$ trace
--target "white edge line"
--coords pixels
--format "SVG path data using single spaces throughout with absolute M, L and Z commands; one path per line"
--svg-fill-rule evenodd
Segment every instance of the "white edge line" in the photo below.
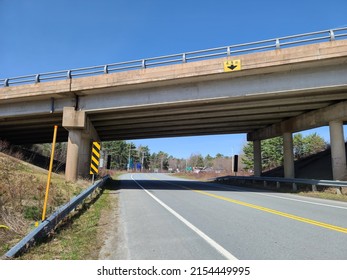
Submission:
M 335 208 L 347 210 L 347 207 L 332 205 L 321 203 L 307 201 L 299 199 L 290 198 L 284 197 L 274 195 L 259 193 L 257 194 L 261 195 L 271 197 L 283 199 L 288 200 L 304 203 L 317 205 L 322 206 L 333 208 Z
M 215 249 L 227 259 L 230 260 L 238 260 L 237 258 L 220 245 L 188 221 L 159 199 L 148 191 L 140 184 L 133 178 L 133 175 L 131 175 L 131 179 L 139 186 L 151 197 L 168 211 L 172 214 L 192 230 L 196 233 L 202 238 L 211 246 Z
M 323 203 L 314 202 L 308 201 L 306 201 L 302 199 L 298 199 L 286 197 L 282 197 L 277 195 L 268 194 L 259 192 L 251 192 L 253 193 L 264 196 L 277 198 L 280 199 L 289 200 L 304 203 L 316 205 L 328 207 L 333 208 L 335 208 L 347 210 L 347 207 L 339 206 L 335 205 L 331 205 Z M 221 188 L 235 190 L 235 191 L 239 191 L 239 189 L 231 187 L 221 186 L 220 186 Z M 337 200 L 336 202 L 338 202 Z

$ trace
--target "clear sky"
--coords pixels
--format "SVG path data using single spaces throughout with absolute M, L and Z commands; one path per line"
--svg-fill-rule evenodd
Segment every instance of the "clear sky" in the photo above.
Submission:
M 261 1 L 233 0 L 202 0 L 198 1 L 180 0 L 171 1 L 157 0 L 63 0 L 56 1 L 39 0 L 0 0 L 0 78 L 90 66 L 170 54 L 241 43 L 347 26 L 347 0 L 324 1 L 320 0 L 299 0 L 283 1 L 265 0 Z M 138 145 L 148 145 L 152 153 L 162 150 L 176 157 L 187 157 L 192 153 L 210 154 L 213 156 L 217 153 L 228 155 L 239 153 L 242 146 L 246 141 L 246 135 L 223 135 L 225 136 L 189 137 L 171 139 L 141 140 L 133 141 Z M 317 130 L 329 142 L 328 129 Z

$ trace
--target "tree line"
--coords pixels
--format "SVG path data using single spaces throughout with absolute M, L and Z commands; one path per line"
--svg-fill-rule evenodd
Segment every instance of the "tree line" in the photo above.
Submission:
M 294 135 L 293 140 L 293 147 L 294 161 L 308 156 L 324 150 L 327 148 L 327 144 L 322 137 L 315 133 L 305 136 L 300 133 Z M 276 137 L 261 141 L 262 170 L 267 170 L 283 165 L 283 137 Z M 252 170 L 254 165 L 253 148 L 253 142 L 248 142 L 243 148 L 243 152 L 242 161 L 244 165 L 244 169 L 248 170 Z
M 120 170 L 130 169 L 132 170 L 137 169 L 155 171 L 168 171 L 177 172 L 207 169 L 220 170 L 231 170 L 232 166 L 232 158 L 219 153 L 215 157 L 208 155 L 204 157 L 199 153 L 193 154 L 188 159 L 174 157 L 163 151 L 160 151 L 156 153 L 151 153 L 148 146 L 137 146 L 132 142 L 120 141 L 110 141 L 102 143 L 102 149 L 105 155 L 105 159 L 109 156 L 111 156 L 111 164 L 110 168 Z
M 111 168 L 114 169 L 139 169 L 139 168 L 152 171 L 184 171 L 205 170 L 222 171 L 231 172 L 233 167 L 233 160 L 232 156 L 225 156 L 219 153 L 215 156 L 208 155 L 204 157 L 199 153 L 192 154 L 188 159 L 176 158 L 162 151 L 155 153 L 151 153 L 148 146 L 142 146 L 136 147 L 135 143 L 123 141 L 111 141 L 109 142 L 103 142 L 103 150 L 112 157 Z M 313 154 L 327 149 L 327 144 L 323 138 L 316 133 L 304 136 L 300 133 L 296 133 L 293 138 L 293 152 L 295 161 Z M 268 170 L 283 165 L 283 137 L 277 137 L 261 141 L 261 145 L 262 149 L 261 153 L 262 157 L 262 170 Z M 253 170 L 254 166 L 253 147 L 253 142 L 248 142 L 243 146 L 241 160 L 242 169 L 249 171 Z
M 199 153 L 193 153 L 189 158 L 176 158 L 163 151 L 152 154 L 148 146 L 136 146 L 133 142 L 121 141 L 108 141 L 102 143 L 102 147 L 104 162 L 104 166 L 106 166 L 107 156 L 111 156 L 110 169 L 123 170 L 128 170 L 171 171 L 191 171 L 198 170 L 231 172 L 233 167 L 233 158 L 219 153 L 214 156 L 209 155 L 203 156 Z M 324 139 L 315 133 L 309 135 L 305 137 L 300 133 L 294 135 L 293 140 L 293 147 L 294 159 L 296 160 L 321 151 L 327 149 L 327 144 Z M 261 141 L 262 153 L 262 167 L 263 171 L 277 167 L 283 164 L 283 137 L 269 139 Z M 250 171 L 254 169 L 253 146 L 253 142 L 247 142 L 243 147 L 243 152 L 240 156 L 241 170 Z M 56 148 L 55 159 L 65 163 L 66 157 L 67 143 L 57 143 Z M 50 156 L 51 144 L 42 144 L 40 145 L 33 145 L 30 147 L 25 147 L 47 156 Z

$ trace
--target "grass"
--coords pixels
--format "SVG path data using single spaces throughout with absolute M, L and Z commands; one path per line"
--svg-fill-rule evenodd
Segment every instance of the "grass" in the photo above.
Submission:
M 0 257 L 13 246 L 29 232 L 33 229 L 35 223 L 41 216 L 46 186 L 47 175 L 47 171 L 29 164 L 7 155 L 0 153 L 0 227 Z M 56 174 L 52 174 L 52 178 L 47 209 L 47 216 L 59 207 L 67 202 L 74 196 L 79 193 L 91 183 L 82 180 L 76 183 L 66 183 L 63 175 Z
M 117 207 L 117 197 L 109 195 L 112 189 L 117 187 L 114 180 L 106 189 L 95 192 L 93 196 L 87 199 L 80 208 L 75 211 L 48 237 L 19 257 L 23 260 L 76 260 L 97 259 L 108 227 L 108 216 L 111 212 L 110 207 Z M 46 187 L 47 171 L 4 154 L 0 152 L 0 175 L 2 179 L 0 183 L 0 257 L 4 254 L 34 228 L 35 221 L 41 218 L 42 206 Z M 75 183 L 66 183 L 63 175 L 53 173 L 50 188 L 47 212 L 47 217 L 58 208 L 91 184 L 86 181 L 79 181 Z
M 197 173 L 188 173 L 182 172 L 180 173 L 173 173 L 169 175 L 172 175 L 179 178 L 195 180 L 200 181 L 206 181 L 212 178 L 224 176 L 231 175 L 227 173 L 218 173 L 220 174 L 212 173 L 203 173 L 205 172 Z
M 105 190 L 104 192 L 96 195 L 92 200 L 85 204 L 83 209 L 70 220 L 63 225 L 60 229 L 44 242 L 34 247 L 27 253 L 22 256 L 21 259 L 30 260 L 93 260 L 98 259 L 99 252 L 103 244 L 103 237 L 105 234 L 105 225 L 102 221 L 102 215 L 106 215 L 110 207 L 110 201 L 109 190 Z
M 113 207 L 117 207 L 118 200 L 114 200 L 114 196 L 109 194 L 117 187 L 117 181 L 112 181 L 107 183 L 104 189 L 97 192 L 90 199 L 84 203 L 83 207 L 75 213 L 64 223 L 63 223 L 55 233 L 41 243 L 31 249 L 19 258 L 23 260 L 94 260 L 98 259 L 100 250 L 104 242 L 109 224 L 109 214 L 113 211 Z

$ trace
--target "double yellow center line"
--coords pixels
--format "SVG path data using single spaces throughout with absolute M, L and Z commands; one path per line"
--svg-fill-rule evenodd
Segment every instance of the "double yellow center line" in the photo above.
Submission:
M 205 195 L 218 199 L 226 201 L 251 208 L 269 213 L 288 218 L 294 220 L 310 224 L 321 227 L 340 232 L 345 233 L 347 233 L 347 228 L 345 228 L 325 223 L 298 216 L 279 211 L 264 207 L 248 203 L 241 201 L 210 193 L 202 191 L 192 189 L 192 191 Z
M 283 212 L 272 209 L 265 207 L 260 206 L 253 204 L 248 203 L 230 198 L 224 196 L 218 195 L 203 191 L 199 190 L 195 190 L 178 184 L 176 184 L 169 182 L 164 182 L 166 183 L 186 189 L 204 195 L 218 199 L 247 207 L 265 212 L 280 216 L 294 220 L 313 225 L 324 228 L 343 233 L 347 233 L 347 228 L 337 226 L 302 217 Z M 153 177 L 146 175 L 152 179 L 160 180 Z

